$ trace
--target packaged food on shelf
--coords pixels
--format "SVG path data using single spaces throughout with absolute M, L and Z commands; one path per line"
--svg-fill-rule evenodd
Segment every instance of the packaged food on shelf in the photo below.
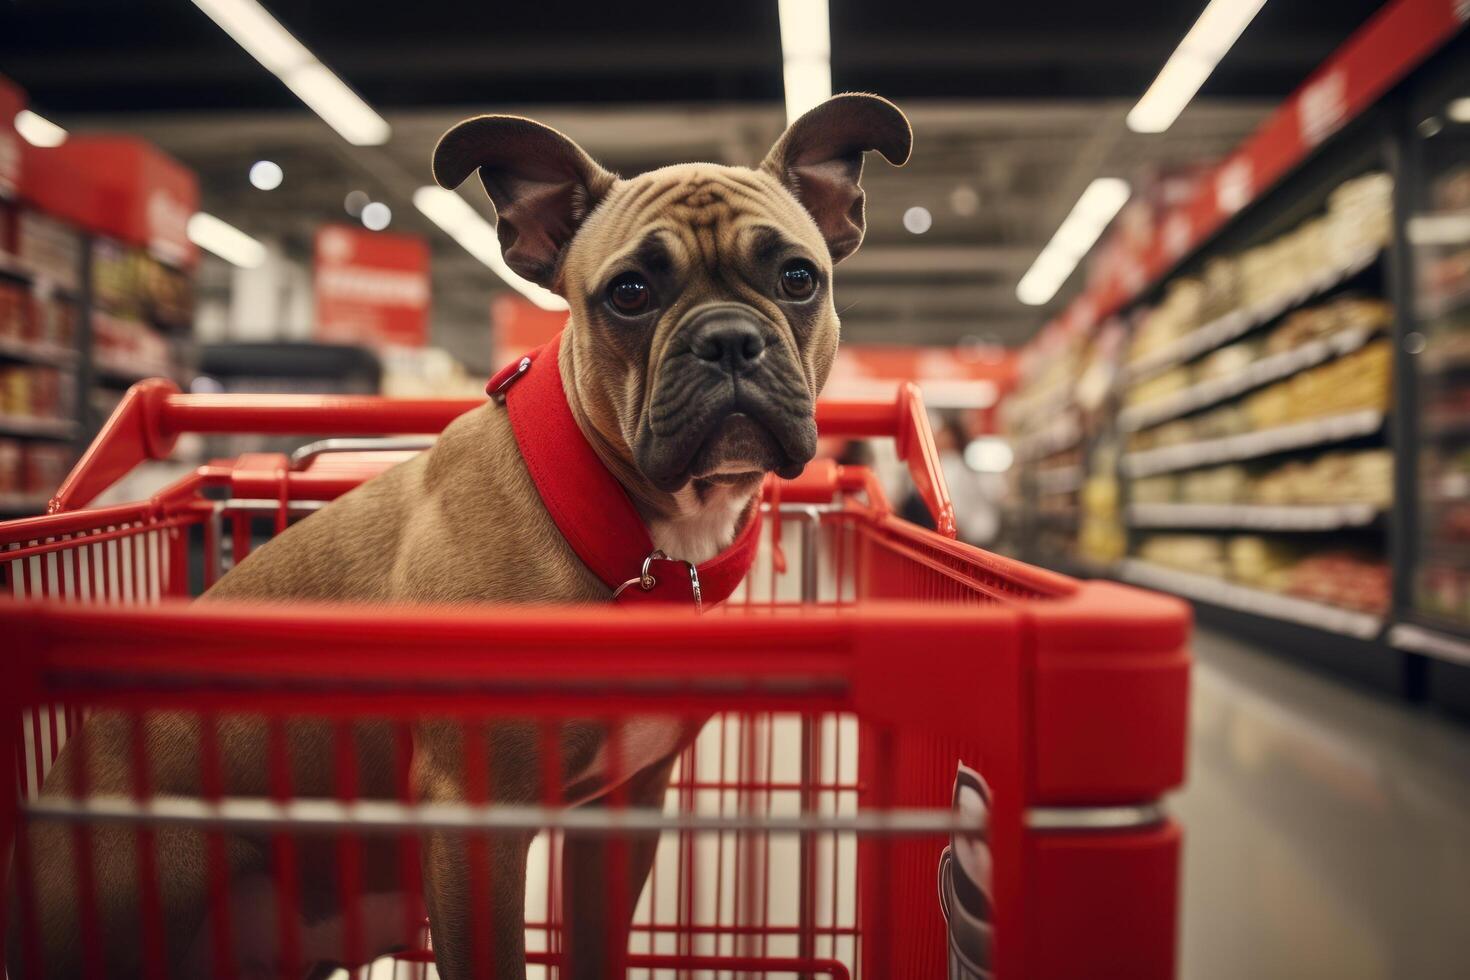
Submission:
M 1287 539 L 1257 535 L 1236 535 L 1229 539 L 1226 547 L 1231 578 L 1240 584 L 1269 591 L 1283 591 L 1289 586 L 1290 568 L 1301 559 L 1301 546 Z
M 19 492 L 24 496 L 31 497 L 49 496 L 53 494 L 66 476 L 73 459 L 72 450 L 64 444 L 46 442 L 34 442 L 24 447 L 23 456 L 24 465 L 22 486 Z
M 1393 232 L 1393 179 L 1385 172 L 1371 172 L 1346 181 L 1329 194 L 1325 227 L 1329 260 L 1341 266 L 1355 255 L 1371 249 L 1383 248 L 1390 242 Z
M 1262 344 L 1255 340 L 1245 340 L 1221 348 L 1202 358 L 1193 371 L 1193 381 L 1197 382 L 1232 376 L 1243 371 L 1261 355 Z
M 1130 503 L 1137 504 L 1172 503 L 1179 499 L 1178 479 L 1176 474 L 1164 474 L 1133 480 L 1129 487 Z
M 9 496 L 18 496 L 24 492 L 24 483 L 23 444 L 20 440 L 0 437 L 0 497 Z
M 1127 545 L 1127 534 L 1120 512 L 1120 488 L 1116 473 L 1117 444 L 1110 440 L 1103 440 L 1095 449 L 1090 462 L 1090 470 L 1081 492 L 1081 508 L 1076 553 L 1084 561 L 1098 565 L 1110 565 L 1125 556 Z
M 1387 562 L 1370 552 L 1345 549 L 1314 550 L 1297 542 L 1263 535 L 1237 535 L 1227 536 L 1171 533 L 1150 535 L 1141 541 L 1135 557 L 1152 564 L 1214 578 L 1248 588 L 1289 595 L 1339 608 L 1382 615 L 1387 611 L 1390 599 L 1390 577 Z
M 1223 579 L 1228 578 L 1229 566 L 1225 548 L 1226 538 L 1215 535 L 1173 534 L 1158 534 L 1148 536 L 1141 541 L 1137 554 L 1142 559 L 1156 564 Z
M 1295 421 L 1339 414 L 1361 409 L 1387 410 L 1391 391 L 1392 349 L 1387 339 L 1380 339 L 1335 360 L 1299 373 L 1247 396 L 1244 403 L 1252 428 L 1265 429 Z
M 1295 460 L 1264 470 L 1252 483 L 1253 502 L 1265 505 L 1305 505 L 1361 503 L 1385 508 L 1392 503 L 1394 467 L 1392 450 L 1378 448 L 1362 450 L 1328 452 L 1310 460 Z
M 1377 614 L 1386 614 L 1390 604 L 1390 574 L 1387 562 L 1371 553 L 1342 550 L 1308 555 L 1297 562 L 1287 571 L 1285 591 L 1291 595 L 1337 607 Z
M 1194 503 L 1232 503 L 1241 501 L 1250 495 L 1250 474 L 1246 467 L 1240 464 L 1231 464 L 1186 472 L 1179 476 L 1178 487 L 1179 497 L 1182 501 Z
M 68 417 L 67 407 L 72 403 L 74 389 L 71 374 L 50 366 L 26 364 L 0 364 L 0 414 L 24 418 L 58 419 Z
M 1456 621 L 1463 624 L 1470 624 L 1470 569 L 1433 561 L 1422 561 L 1417 578 L 1415 604 L 1419 610 L 1430 615 Z
M 1160 303 L 1143 315 L 1134 336 L 1129 353 L 1129 360 L 1137 360 L 1157 349 L 1162 348 L 1193 331 L 1201 324 L 1207 288 L 1199 279 L 1181 278 L 1172 281 L 1165 289 L 1164 297 Z
M 1240 305 L 1240 268 L 1238 260 L 1232 256 L 1216 256 L 1205 263 L 1203 276 L 1204 290 L 1200 313 L 1203 322 L 1208 322 L 1223 316 Z
M 1203 278 L 1182 277 L 1167 284 L 1162 301 L 1142 317 L 1127 354 L 1130 363 L 1143 360 L 1207 324 L 1222 326 L 1221 319 L 1232 313 L 1265 318 L 1279 311 L 1279 305 L 1304 298 L 1303 293 L 1333 285 L 1332 277 L 1354 271 L 1363 264 L 1363 256 L 1385 247 L 1392 233 L 1392 181 L 1386 174 L 1374 172 L 1346 181 L 1329 195 L 1325 213 L 1306 220 L 1287 232 L 1233 256 L 1217 256 L 1205 265 Z M 1259 319 L 1239 324 L 1236 334 L 1257 324 Z
M 1276 354 L 1295 349 L 1309 342 L 1330 337 L 1344 330 L 1353 329 L 1371 331 L 1386 329 L 1392 325 L 1392 307 L 1380 299 L 1361 297 L 1343 297 L 1328 303 L 1294 312 L 1269 332 L 1264 347 L 1264 354 Z
M 92 247 L 92 284 L 95 304 L 102 310 L 121 317 L 144 320 L 157 326 L 171 329 L 189 325 L 193 307 L 192 281 L 188 275 L 163 263 L 145 251 L 106 239 L 97 239 Z
M 1431 203 L 1436 210 L 1447 211 L 1470 210 L 1470 163 L 1463 163 L 1453 167 L 1431 182 Z
M 80 277 L 83 242 L 78 232 L 58 220 L 32 210 L 21 210 L 17 225 L 17 259 L 39 280 L 75 293 L 80 287 Z
M 141 321 L 117 316 L 99 311 L 93 313 L 93 354 L 99 371 L 124 378 L 139 378 L 153 375 L 170 376 L 173 371 L 171 349 L 167 338 Z
M 1191 381 L 1191 371 L 1185 367 L 1178 367 L 1165 372 L 1129 388 L 1125 395 L 1124 401 L 1126 405 L 1142 405 L 1166 397 L 1187 387 Z
M 29 308 L 30 300 L 29 291 L 22 285 L 0 282 L 0 338 L 18 341 L 24 340 L 29 330 Z

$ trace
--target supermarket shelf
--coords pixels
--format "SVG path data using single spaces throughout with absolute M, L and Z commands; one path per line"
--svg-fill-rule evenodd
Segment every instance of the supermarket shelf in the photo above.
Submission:
M 1080 489 L 1085 478 L 1081 466 L 1069 466 L 1045 470 L 1037 470 L 1036 477 L 1038 491 L 1043 494 L 1061 494 L 1075 492 Z
M 1154 401 L 1120 410 L 1118 417 L 1119 428 L 1125 432 L 1138 431 L 1221 402 L 1359 349 L 1377 334 L 1376 330 L 1359 328 L 1340 332 L 1328 338 L 1311 341 L 1297 348 L 1257 360 L 1244 370 L 1225 377 L 1209 379 Z
M 1254 458 L 1291 450 L 1334 443 L 1374 434 L 1382 428 L 1386 414 L 1374 408 L 1235 435 L 1128 453 L 1120 459 L 1124 475 L 1136 478 L 1214 464 Z
M 1427 296 L 1422 299 L 1420 314 L 1425 320 L 1433 320 L 1442 318 L 1458 312 L 1470 305 L 1470 282 L 1460 284 L 1456 289 L 1437 296 Z
M 1047 415 L 1070 408 L 1074 397 L 1074 390 L 1070 385 L 1058 384 L 1040 393 L 1009 400 L 1012 424 L 1022 429 L 1033 416 Z
M 109 382 L 127 386 L 142 380 L 157 377 L 172 377 L 173 373 L 172 369 L 165 365 L 131 364 L 123 362 L 116 362 L 98 359 L 93 367 L 99 382 L 105 383 Z
M 1383 631 L 1384 619 L 1374 615 L 1233 584 L 1216 578 L 1192 573 L 1135 559 L 1125 559 L 1120 566 L 1121 577 L 1128 582 L 1260 616 L 1284 620 L 1363 640 L 1373 639 Z
M 1389 644 L 1399 649 L 1460 663 L 1470 665 L 1470 641 L 1465 638 L 1407 623 L 1396 623 L 1389 629 L 1388 638 Z
M 7 415 L 0 415 L 0 435 L 68 440 L 74 438 L 78 432 L 78 424 L 71 420 Z
M 1077 527 L 1080 521 L 1080 508 L 1075 508 L 1056 510 L 1038 510 L 1036 517 L 1038 522 L 1046 527 L 1065 529 Z
M 9 516 L 27 516 L 45 514 L 49 501 L 45 495 L 32 495 L 0 494 L 0 513 Z
M 78 301 L 78 294 L 75 289 L 62 285 L 45 275 L 38 275 L 14 256 L 0 252 L 0 280 L 6 280 L 30 286 L 33 294 L 58 298 L 74 303 Z
M 1382 254 L 1382 248 L 1363 249 L 1339 266 L 1325 270 L 1303 283 L 1297 290 L 1254 305 L 1233 310 L 1163 347 L 1134 361 L 1124 368 L 1123 385 L 1134 384 L 1170 368 L 1191 360 L 1274 320 L 1283 314 L 1341 285 L 1374 265 Z
M 1435 484 L 1436 496 L 1439 501 L 1449 501 L 1470 500 L 1470 473 L 1447 473 L 1439 477 Z
M 1067 411 L 1059 415 L 1050 423 L 1034 434 L 1024 437 L 1018 441 L 1018 455 L 1023 459 L 1038 459 L 1070 449 L 1080 444 L 1083 433 L 1080 421 L 1075 412 Z
M 1211 528 L 1278 531 L 1325 531 L 1367 526 L 1375 522 L 1383 511 L 1372 504 L 1311 505 L 1265 505 L 1153 503 L 1129 505 L 1126 517 L 1130 526 L 1140 528 Z
M 0 360 L 15 360 L 37 364 L 67 368 L 74 366 L 79 361 L 76 351 L 52 345 L 30 343 L 0 336 Z
M 1425 437 L 1437 439 L 1458 439 L 1470 437 L 1470 417 L 1460 417 L 1458 418 L 1444 418 L 1426 421 L 1424 427 Z

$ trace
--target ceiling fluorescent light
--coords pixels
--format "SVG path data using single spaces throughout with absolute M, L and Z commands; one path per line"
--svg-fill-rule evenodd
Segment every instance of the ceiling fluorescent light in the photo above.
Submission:
M 788 124 L 831 96 L 830 36 L 827 0 L 780 0 L 778 6 L 782 46 L 785 99 Z
M 1153 83 L 1127 116 L 1126 123 L 1131 130 L 1142 133 L 1161 133 L 1170 128 L 1224 56 L 1251 22 L 1266 0 L 1211 0 L 1194 25 L 1171 56 Z
M 569 309 L 565 300 L 548 290 L 519 276 L 504 262 L 495 228 L 458 194 L 445 188 L 429 185 L 420 187 L 413 195 L 413 203 L 420 212 L 511 287 L 542 309 L 557 311 Z
M 361 146 L 379 145 L 387 141 L 391 131 L 388 123 L 333 73 L 320 63 L 314 63 L 289 71 L 283 79 L 292 92 L 351 144 Z
M 1044 305 L 1054 297 L 1127 201 L 1131 192 L 1127 182 L 1117 178 L 1096 178 L 1086 189 L 1017 286 L 1017 298 L 1028 305 Z
M 22 109 L 14 118 L 14 127 L 21 137 L 34 146 L 45 148 L 57 147 L 64 143 L 68 135 L 65 129 L 29 109 Z
M 255 0 L 194 0 L 195 4 L 260 63 L 279 78 L 305 103 L 346 140 L 355 145 L 376 145 L 386 142 L 391 132 L 389 124 L 298 41 Z
M 191 216 L 187 225 L 187 237 L 196 245 L 242 268 L 256 268 L 265 261 L 267 254 L 265 246 L 258 241 L 226 222 L 208 213 L 198 212 Z

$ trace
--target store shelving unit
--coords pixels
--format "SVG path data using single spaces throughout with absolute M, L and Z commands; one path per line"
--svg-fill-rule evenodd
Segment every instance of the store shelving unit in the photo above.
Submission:
M 88 368 L 83 357 L 86 310 L 85 268 L 81 235 L 63 222 L 30 211 L 17 200 L 0 200 L 0 390 L 0 518 L 44 512 L 47 493 L 38 488 L 58 482 L 70 465 L 87 430 L 82 393 Z
M 1466 96 L 1470 93 L 1470 66 L 1463 58 L 1427 75 L 1406 100 L 1405 164 L 1416 176 L 1401 198 L 1401 233 L 1411 274 L 1404 284 L 1405 345 L 1400 371 L 1404 420 L 1422 435 L 1409 447 L 1401 489 L 1407 503 L 1398 588 L 1402 598 L 1398 619 L 1387 636 L 1393 647 L 1426 655 L 1428 697 L 1447 707 L 1470 714 L 1470 122 L 1465 119 Z
M 1447 104 L 1470 94 L 1470 48 L 1461 19 L 1429 0 L 1393 0 L 1201 185 L 1193 199 L 1156 219 L 1153 243 L 1122 262 L 1104 246 L 1105 271 L 1035 342 L 1035 376 L 1023 374 L 1017 410 L 1003 413 L 1022 448 L 1016 483 L 1028 494 L 1022 555 L 1065 571 L 1104 574 L 1191 598 L 1202 616 L 1293 656 L 1409 696 L 1424 693 L 1457 710 L 1470 711 L 1470 308 L 1470 125 Z M 1089 335 L 1122 321 L 1130 336 L 1104 418 L 1092 418 L 1073 458 L 1063 418 Z M 1118 560 L 1087 551 L 1088 521 L 1115 506 L 1127 546 Z M 1070 510 L 1053 498 L 1077 490 L 1082 532 L 1059 538 L 1055 525 Z M 1110 491 L 1105 467 L 1115 458 L 1117 483 Z

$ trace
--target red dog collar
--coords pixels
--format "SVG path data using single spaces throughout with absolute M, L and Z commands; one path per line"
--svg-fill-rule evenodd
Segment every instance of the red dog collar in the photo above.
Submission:
M 727 550 L 701 565 L 668 558 L 655 549 L 649 533 L 627 493 L 602 463 L 578 427 L 567 400 L 559 369 L 558 354 L 561 337 L 560 333 L 548 343 L 498 372 L 487 385 L 487 394 L 505 402 L 518 445 L 539 495 L 559 530 L 582 562 L 623 602 L 693 602 L 696 607 L 722 602 L 733 592 L 754 562 L 761 520 L 759 507 Z

